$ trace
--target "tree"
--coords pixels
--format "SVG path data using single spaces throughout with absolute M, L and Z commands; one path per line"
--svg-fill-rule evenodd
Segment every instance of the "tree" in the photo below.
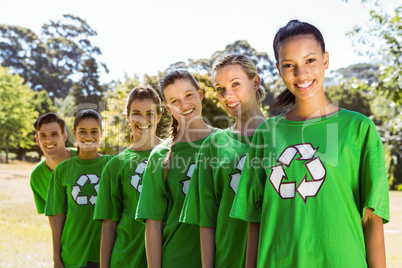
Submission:
M 325 92 L 327 97 L 330 102 L 342 108 L 358 112 L 368 116 L 372 115 L 370 104 L 370 98 L 368 94 L 361 91 L 347 89 L 341 86 L 331 86 L 327 88 Z
M 8 154 L 11 148 L 24 148 L 29 149 L 35 144 L 33 139 L 29 134 L 33 132 L 33 126 L 32 124 L 38 115 L 38 113 L 31 101 L 34 97 L 34 93 L 27 84 L 24 84 L 24 79 L 18 75 L 14 74 L 10 74 L 8 68 L 0 67 L 0 130 L 0 147 L 5 149 L 6 153 L 6 163 L 8 163 Z
M 141 85 L 141 84 L 137 75 L 132 78 L 126 76 L 124 82 L 119 81 L 110 83 L 105 94 L 106 109 L 102 115 L 104 120 L 104 127 L 102 152 L 110 154 L 116 155 L 122 151 L 131 144 L 130 137 L 130 132 L 128 124 L 126 124 L 126 103 L 128 94 L 132 89 Z
M 95 58 L 90 58 L 85 60 L 83 64 L 79 70 L 82 75 L 81 79 L 73 85 L 72 90 L 72 95 L 75 101 L 75 104 L 79 104 L 90 103 L 98 104 L 102 101 L 103 95 L 106 90 L 106 86 L 100 84 L 99 78 L 100 78 L 98 71 L 98 65 Z
M 68 94 L 73 83 L 72 76 L 77 73 L 86 60 L 101 54 L 100 49 L 92 44 L 90 39 L 98 34 L 89 26 L 84 19 L 70 15 L 63 15 L 64 20 L 55 22 L 51 21 L 47 24 L 43 25 L 41 37 L 37 36 L 34 32 L 27 28 L 14 26 L 0 25 L 0 56 L 3 66 L 8 67 L 15 73 L 20 74 L 31 87 L 34 91 L 46 90 L 51 98 L 58 97 L 64 97 Z
M 372 82 L 367 84 L 355 79 L 350 82 L 353 88 L 364 90 L 369 90 L 378 96 L 382 96 L 391 101 L 390 105 L 399 108 L 402 103 L 402 21 L 401 13 L 402 9 L 401 4 L 388 14 L 382 7 L 379 2 L 375 2 L 374 6 L 370 10 L 370 23 L 363 25 L 355 26 L 353 31 L 348 34 L 355 39 L 355 44 L 362 44 L 366 54 L 372 56 L 379 56 L 380 60 L 379 68 L 380 72 L 378 79 Z M 385 120 L 380 127 L 380 133 L 385 145 L 386 152 L 390 154 L 387 158 L 387 166 L 390 186 L 394 187 L 398 184 L 402 184 L 402 138 L 402 114 L 400 110 L 394 117 Z
M 383 95 L 395 102 L 398 105 L 402 104 L 402 39 L 400 38 L 402 35 L 402 5 L 395 8 L 392 14 L 388 14 L 382 10 L 380 4 L 377 2 L 374 8 L 370 10 L 371 19 L 369 24 L 364 26 L 355 26 L 353 31 L 349 33 L 350 36 L 356 38 L 359 43 L 366 45 L 366 54 L 372 56 L 376 55 L 380 57 L 380 75 L 377 81 L 370 83 L 370 90 L 379 95 Z

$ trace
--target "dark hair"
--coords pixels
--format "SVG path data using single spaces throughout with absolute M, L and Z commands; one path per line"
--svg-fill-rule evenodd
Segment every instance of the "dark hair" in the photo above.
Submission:
M 278 51 L 281 44 L 288 39 L 296 36 L 305 35 L 312 35 L 317 42 L 320 46 L 324 54 L 325 50 L 325 44 L 323 36 L 318 28 L 308 23 L 297 20 L 291 20 L 284 26 L 279 29 L 274 37 L 273 46 L 275 58 L 278 64 Z M 283 107 L 289 104 L 295 104 L 295 96 L 286 88 L 275 100 L 274 105 L 272 109 Z
M 98 123 L 101 131 L 102 127 L 102 118 L 99 113 L 94 110 L 90 109 L 86 109 L 84 110 L 80 110 L 75 116 L 74 124 L 73 127 L 74 131 L 75 131 L 79 122 L 83 120 L 83 119 L 92 118 L 98 121 Z M 77 155 L 79 155 L 79 146 L 77 146 Z
M 220 69 L 228 65 L 233 65 L 237 64 L 240 65 L 248 77 L 250 79 L 254 78 L 258 73 L 257 69 L 253 61 L 248 57 L 244 55 L 240 54 L 228 54 L 218 58 L 214 63 L 212 69 L 212 75 L 213 81 L 215 78 L 215 73 Z M 260 104 L 263 99 L 265 98 L 266 94 L 265 90 L 260 86 L 256 92 L 256 98 L 258 103 Z
M 164 89 L 170 85 L 173 85 L 176 81 L 181 80 L 189 80 L 196 90 L 200 88 L 195 78 L 186 70 L 174 70 L 163 76 L 160 82 L 160 88 L 161 94 L 166 103 L 166 100 L 163 94 Z M 172 119 L 170 129 L 170 136 L 169 151 L 165 159 L 164 166 L 164 180 L 166 180 L 167 173 L 170 159 L 171 158 L 172 150 L 174 146 L 176 137 L 178 132 L 178 122 L 176 118 L 172 114 Z
M 42 125 L 45 124 L 56 122 L 60 126 L 61 130 L 61 133 L 64 134 L 66 125 L 65 121 L 59 117 L 56 113 L 52 112 L 50 112 L 39 116 L 33 125 L 36 131 L 39 131 Z
M 126 116 L 127 122 L 128 124 L 130 113 L 131 105 L 133 101 L 138 100 L 150 99 L 151 100 L 155 103 L 157 107 L 156 110 L 157 114 L 160 115 L 162 114 L 162 107 L 161 100 L 158 94 L 153 88 L 149 86 L 144 86 L 146 87 L 136 87 L 131 90 L 128 95 L 126 105 Z M 133 139 L 132 132 L 130 136 L 131 141 L 132 143 Z

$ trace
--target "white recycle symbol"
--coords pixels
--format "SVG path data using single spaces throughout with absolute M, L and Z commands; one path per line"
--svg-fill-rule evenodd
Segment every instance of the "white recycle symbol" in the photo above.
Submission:
M 290 199 L 295 198 L 295 191 L 300 195 L 304 202 L 306 202 L 307 197 L 313 197 L 317 195 L 326 177 L 326 170 L 319 157 L 313 158 L 318 148 L 314 148 L 309 142 L 304 144 L 299 144 L 287 147 L 278 158 L 277 162 L 282 164 L 271 167 L 272 171 L 269 177 L 269 179 L 274 188 L 281 198 L 286 199 Z M 312 180 L 306 181 L 306 174 L 297 187 L 296 186 L 296 182 L 282 182 L 283 179 L 289 180 L 284 170 L 283 166 L 289 167 L 297 154 L 301 156 L 295 160 L 310 160 L 305 163 L 306 168 L 311 176 Z
M 147 164 L 148 161 L 143 161 L 138 164 L 134 172 L 137 173 L 136 175 L 134 175 L 130 177 L 131 179 L 130 183 L 138 193 L 141 193 L 142 188 L 142 184 L 140 184 L 140 182 L 142 179 L 138 174 L 139 174 L 142 175 L 144 174 Z
M 97 196 L 93 194 L 92 194 L 90 198 L 88 200 L 88 196 L 78 196 L 81 192 L 81 187 L 83 187 L 89 180 L 89 184 L 94 185 L 94 187 L 93 185 L 97 195 L 99 188 L 99 177 L 95 174 L 84 174 L 86 175 L 81 175 L 77 181 L 77 185 L 76 186 L 72 186 L 72 189 L 71 194 L 75 202 L 79 205 L 87 205 L 88 201 L 94 206 L 96 202 Z

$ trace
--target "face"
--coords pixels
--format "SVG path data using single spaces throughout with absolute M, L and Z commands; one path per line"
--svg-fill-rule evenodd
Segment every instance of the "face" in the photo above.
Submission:
M 327 52 L 323 52 L 319 44 L 312 35 L 300 35 L 287 40 L 279 46 L 278 53 L 278 61 L 277 66 L 279 73 L 288 89 L 295 95 L 296 101 L 301 100 L 307 100 L 312 98 L 324 96 L 323 87 L 325 72 L 328 68 L 329 62 L 329 57 Z
M 67 133 L 62 134 L 61 128 L 59 124 L 55 122 L 50 123 L 42 124 L 40 128 L 37 132 L 35 136 L 36 142 L 40 147 L 46 157 L 51 157 L 62 153 L 65 148 L 65 142 L 67 138 Z
M 157 111 L 158 107 L 157 106 L 152 99 L 139 99 L 135 100 L 131 103 L 130 110 L 130 114 L 128 118 L 129 119 L 131 131 L 136 141 L 140 140 L 142 137 L 152 135 L 150 134 L 155 134 L 158 123 L 161 117 L 161 114 L 158 115 Z
M 166 87 L 163 91 L 164 97 L 166 101 L 165 106 L 179 122 L 179 124 L 187 122 L 191 119 L 201 115 L 202 109 L 201 101 L 203 97 L 202 89 L 196 89 L 190 81 L 186 80 L 178 80 L 173 84 Z
M 97 120 L 93 118 L 85 118 L 80 121 L 77 126 L 75 130 L 73 130 L 74 137 L 76 140 L 81 151 L 82 150 L 92 150 L 97 149 L 99 144 L 102 133 L 99 125 L 98 120 Z
M 258 103 L 256 99 L 256 92 L 260 85 L 260 79 L 258 75 L 255 76 L 250 80 L 242 67 L 238 64 L 233 65 L 228 65 L 216 71 L 214 79 L 215 83 L 214 86 L 217 92 L 218 99 L 230 115 L 236 117 L 243 113 L 250 111 L 256 107 L 258 107 Z

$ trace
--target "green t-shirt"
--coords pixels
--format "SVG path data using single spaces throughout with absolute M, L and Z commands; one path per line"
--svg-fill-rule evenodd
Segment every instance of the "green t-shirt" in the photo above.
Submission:
M 99 178 L 104 167 L 113 156 L 105 155 L 95 159 L 89 160 L 84 160 L 74 157 L 59 164 L 52 173 L 49 188 L 45 210 L 46 216 L 50 216 L 61 213 L 66 213 L 66 219 L 61 240 L 61 258 L 65 267 L 79 267 L 86 266 L 88 261 L 95 262 L 99 262 L 101 230 L 102 223 L 98 221 L 93 220 L 94 207 L 96 202 L 99 185 Z
M 169 164 L 169 168 L 165 182 L 164 177 L 164 170 L 163 166 L 165 157 L 169 150 L 167 141 L 156 147 L 151 153 L 143 180 L 143 186 L 136 214 L 136 220 L 143 221 L 146 219 L 150 219 L 164 222 L 162 238 L 162 267 L 201 267 L 200 238 L 199 226 L 180 223 L 179 219 L 183 204 L 194 168 L 197 154 L 204 139 L 191 142 L 179 142 L 174 145 Z
M 235 134 L 229 129 L 227 129 L 209 136 L 203 143 L 199 152 L 196 164 L 187 195 L 185 199 L 180 221 L 205 227 L 211 227 L 216 228 L 215 239 L 216 248 L 215 251 L 215 267 L 245 267 L 245 261 L 248 226 L 247 222 L 229 217 L 235 195 L 239 181 L 243 163 L 252 138 Z
M 389 196 L 383 146 L 375 126 L 371 120 L 361 114 L 341 109 L 339 112 L 329 116 L 305 121 L 287 121 L 282 115 L 265 121 L 256 131 L 244 165 L 239 186 L 230 216 L 253 222 L 260 222 L 260 236 L 257 263 L 257 267 L 367 267 L 364 236 L 361 222 L 365 208 L 369 207 L 387 223 L 389 219 Z
M 136 221 L 135 218 L 136 209 L 142 186 L 142 177 L 145 170 L 148 158 L 151 151 L 134 151 L 128 148 L 112 159 L 105 167 L 102 173 L 100 183 L 98 195 L 95 208 L 94 219 L 99 220 L 107 219 L 117 221 L 116 236 L 110 262 L 110 267 L 147 267 L 145 248 L 145 225 Z
M 31 174 L 30 179 L 30 183 L 38 213 L 43 214 L 45 210 L 45 206 L 46 200 L 50 179 L 52 172 L 52 170 L 48 168 L 46 164 L 45 165 L 45 159 L 39 162 L 35 167 Z M 71 157 L 74 157 L 76 154 L 76 148 L 68 148 L 71 152 Z

